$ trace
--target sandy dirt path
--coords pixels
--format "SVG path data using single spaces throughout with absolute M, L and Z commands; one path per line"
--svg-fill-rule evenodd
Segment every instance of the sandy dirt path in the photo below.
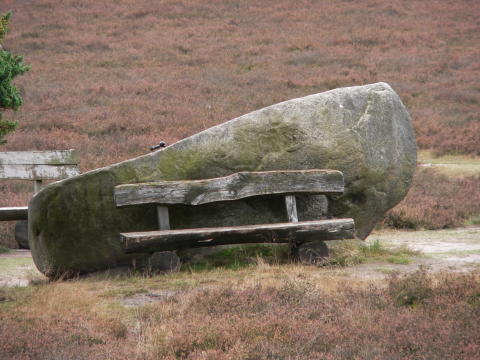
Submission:
M 342 269 L 349 275 L 364 279 L 379 280 L 384 278 L 393 271 L 408 272 L 418 270 L 421 265 L 433 272 L 447 271 L 452 272 L 468 272 L 480 267 L 480 227 L 430 231 L 395 231 L 375 232 L 366 239 L 368 244 L 378 240 L 382 246 L 393 248 L 404 246 L 412 250 L 419 251 L 419 256 L 411 256 L 409 264 L 395 264 L 387 261 L 371 262 Z
M 34 264 L 29 250 L 22 250 L 16 249 L 9 252 L 0 254 L 0 287 L 5 286 L 27 286 L 32 281 L 40 280 L 45 278 L 36 268 Z
M 434 156 L 428 151 L 423 150 L 418 152 L 418 167 L 428 167 L 433 168 L 449 176 L 456 177 L 461 177 L 471 175 L 480 175 L 480 157 L 453 156 L 455 155 L 436 157 Z

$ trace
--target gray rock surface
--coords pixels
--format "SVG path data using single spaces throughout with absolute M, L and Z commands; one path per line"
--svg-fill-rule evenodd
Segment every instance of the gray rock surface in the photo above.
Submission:
M 162 252 L 156 252 L 151 255 L 148 259 L 148 270 L 147 268 L 149 274 L 154 274 L 168 272 L 175 272 L 179 270 L 181 266 L 180 258 L 173 252 L 169 251 L 164 251 Z
M 51 184 L 34 196 L 29 205 L 29 241 L 35 263 L 41 272 L 53 277 L 68 273 L 87 272 L 131 262 L 132 256 L 122 253 L 118 232 L 153 230 L 157 228 L 155 206 L 116 208 L 113 196 L 113 186 L 120 184 L 161 180 L 202 179 L 228 175 L 239 171 L 323 168 L 341 170 L 345 176 L 346 192 L 341 198 L 329 198 L 328 211 L 323 200 L 309 196 L 301 196 L 297 201 L 299 221 L 318 219 L 325 210 L 330 217 L 354 217 L 358 236 L 364 239 L 386 212 L 404 197 L 410 185 L 416 162 L 416 146 L 409 115 L 397 94 L 385 82 L 363 86 L 337 89 L 280 103 L 242 116 L 194 135 L 159 151 Z M 253 198 L 224 203 L 218 203 L 195 206 L 172 206 L 170 210 L 171 228 L 183 228 L 236 225 L 286 221 L 283 197 L 273 198 Z
M 304 264 L 324 265 L 328 263 L 329 250 L 327 244 L 323 241 L 312 241 L 303 243 L 296 247 L 293 252 L 294 257 L 300 262 Z

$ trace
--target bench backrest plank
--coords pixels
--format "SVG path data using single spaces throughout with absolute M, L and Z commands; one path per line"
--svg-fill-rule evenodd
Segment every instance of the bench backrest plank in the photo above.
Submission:
M 59 180 L 80 174 L 78 166 L 78 157 L 75 150 L 60 150 L 58 151 L 30 151 L 0 152 L 0 179 L 33 180 Z
M 170 181 L 162 181 L 146 183 L 119 185 L 115 189 L 115 199 L 117 206 L 122 206 L 146 204 L 176 204 L 197 205 L 214 202 L 236 200 L 249 197 L 262 195 L 303 193 L 320 194 L 341 194 L 344 190 L 344 181 L 342 172 L 334 170 L 315 170 L 297 170 L 250 172 L 240 172 L 224 177 L 200 180 Z
M 79 162 L 78 156 L 76 151 L 72 149 L 68 150 L 39 151 L 22 151 L 0 152 L 0 165 L 77 165 Z
M 80 174 L 78 166 L 74 165 L 63 165 L 59 166 L 45 165 L 0 165 L 0 179 L 23 180 L 59 180 L 78 175 Z

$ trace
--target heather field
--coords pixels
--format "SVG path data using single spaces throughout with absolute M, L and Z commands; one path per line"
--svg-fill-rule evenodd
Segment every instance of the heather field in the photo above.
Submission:
M 280 262 L 281 258 L 255 257 L 245 264 L 248 253 L 237 252 L 227 265 L 219 266 L 226 256 L 216 256 L 214 267 L 187 267 L 178 273 L 149 277 L 138 274 L 108 272 L 68 281 L 48 282 L 37 273 L 29 274 L 30 285 L 25 287 L 0 287 L 0 359 L 73 359 L 77 360 L 104 359 L 208 359 L 212 360 L 249 359 L 335 359 L 417 360 L 476 359 L 480 356 L 480 275 L 478 264 L 466 267 L 465 263 L 454 271 L 442 264 L 443 271 L 428 270 L 424 267 L 414 270 L 419 262 L 430 261 L 421 254 L 401 248 L 390 249 L 374 241 L 356 248 L 348 245 L 334 254 L 333 259 L 345 261 L 348 267 L 335 266 L 319 267 Z M 0 270 L 5 272 L 16 263 L 28 266 L 28 259 L 11 257 L 9 262 L 0 256 Z M 478 258 L 479 248 L 478 230 L 468 235 L 457 236 L 475 246 Z M 384 233 L 375 235 L 381 241 L 396 235 Z M 430 236 L 450 238 L 451 234 L 431 232 Z M 436 261 L 440 265 L 446 255 L 439 254 Z
M 256 109 L 285 100 L 339 87 L 386 81 L 397 91 L 411 113 L 419 147 L 433 150 L 435 154 L 455 154 L 480 155 L 480 46 L 479 2 L 466 0 L 454 1 L 390 1 L 372 0 L 350 1 L 177 1 L 105 1 L 1 0 L 0 11 L 13 10 L 11 31 L 4 46 L 23 55 L 33 69 L 17 81 L 24 95 L 25 105 L 13 118 L 20 122 L 19 130 L 11 135 L 2 150 L 18 150 L 76 148 L 80 151 L 82 169 L 87 170 L 148 152 L 148 145 L 163 139 L 171 143 L 211 126 Z
M 150 277 L 123 269 L 53 283 L 36 271 L 28 251 L 14 250 L 13 223 L 0 222 L 0 359 L 407 359 L 480 359 L 480 190 L 480 0 L 357 0 L 264 0 L 260 1 L 196 0 L 0 0 L 0 12 L 13 11 L 11 28 L 4 45 L 15 54 L 22 54 L 32 70 L 16 79 L 25 103 L 18 112 L 3 115 L 20 123 L 0 151 L 21 150 L 78 149 L 83 172 L 149 152 L 148 147 L 162 140 L 171 143 L 240 115 L 285 100 L 341 87 L 385 81 L 398 93 L 411 114 L 419 151 L 418 166 L 409 195 L 386 216 L 365 243 L 355 241 L 332 244 L 329 262 L 324 266 L 305 266 L 268 247 L 245 248 L 219 253 L 201 264 L 186 263 L 178 273 Z M 0 182 L 0 206 L 24 206 L 31 195 L 31 182 L 4 181 Z
M 479 1 L 366 1 L 177 1 L 104 1 L 2 0 L 0 10 L 14 13 L 5 46 L 13 52 L 22 54 L 33 69 L 16 81 L 24 96 L 24 105 L 19 112 L 5 115 L 21 124 L 0 150 L 38 150 L 76 148 L 80 153 L 81 169 L 85 171 L 146 153 L 149 146 L 163 140 L 171 143 L 202 130 L 253 110 L 285 100 L 339 87 L 386 81 L 397 91 L 411 113 L 419 148 L 428 150 L 431 156 L 480 156 L 480 24 L 478 20 L 480 5 Z M 0 187 L 0 206 L 26 204 L 32 184 L 1 182 Z M 447 226 L 458 225 L 478 215 L 478 201 L 470 201 L 473 211 L 462 212 L 460 208 L 464 203 L 451 199 L 463 215 L 448 222 Z M 416 178 L 416 187 L 434 183 L 438 178 L 419 174 Z M 401 213 L 418 215 L 417 203 L 403 202 Z M 0 224 L 0 243 L 9 244 L 6 233 L 11 232 L 12 224 Z M 478 171 L 468 181 L 470 189 L 478 183 Z M 442 197 L 434 184 L 432 197 Z M 443 227 L 430 221 L 426 228 Z M 387 224 L 400 224 L 395 220 L 389 219 Z

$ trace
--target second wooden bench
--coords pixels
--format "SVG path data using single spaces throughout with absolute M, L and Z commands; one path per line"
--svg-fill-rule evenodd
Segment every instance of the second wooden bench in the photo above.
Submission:
M 33 181 L 33 194 L 37 193 L 42 187 L 44 180 L 59 180 L 80 174 L 78 163 L 78 157 L 75 150 L 71 149 L 69 150 L 37 151 L 22 151 L 0 152 L 0 180 L 28 180 Z M 27 228 L 28 206 L 22 206 L 20 207 L 0 207 L 0 221 L 10 221 L 21 220 L 17 224 L 15 233 L 15 237 L 20 246 L 24 248 L 28 248 Z

